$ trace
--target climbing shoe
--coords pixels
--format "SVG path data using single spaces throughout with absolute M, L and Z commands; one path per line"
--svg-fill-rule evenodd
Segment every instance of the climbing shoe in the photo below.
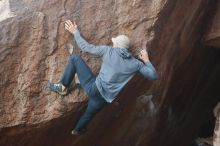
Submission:
M 68 90 L 65 86 L 60 83 L 48 83 L 48 88 L 53 91 L 56 92 L 61 95 L 67 95 L 68 94 Z
M 75 129 L 71 131 L 71 135 L 80 135 L 80 133 L 76 130 Z
M 75 135 L 75 136 L 84 134 L 86 131 L 86 129 L 83 129 L 79 131 L 75 129 L 71 131 L 71 135 Z

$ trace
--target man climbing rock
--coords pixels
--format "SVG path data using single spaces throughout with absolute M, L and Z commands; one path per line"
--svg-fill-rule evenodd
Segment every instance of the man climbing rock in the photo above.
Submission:
M 65 29 L 74 35 L 75 40 L 78 46 L 82 51 L 87 52 L 91 54 L 97 55 L 102 58 L 102 62 L 100 71 L 98 75 L 94 75 L 90 69 L 84 61 L 79 55 L 72 55 L 70 58 L 63 75 L 59 83 L 49 83 L 48 86 L 51 90 L 56 92 L 62 95 L 66 95 L 73 79 L 76 73 L 77 74 L 80 82 L 81 87 L 82 87 L 89 97 L 87 106 L 86 110 L 79 120 L 75 127 L 71 132 L 74 135 L 78 135 L 84 131 L 85 127 L 95 114 L 103 108 L 107 103 L 111 103 L 126 84 L 138 71 L 145 77 L 151 80 L 157 80 L 157 74 L 155 69 L 149 60 L 148 54 L 146 49 L 142 49 L 140 53 L 139 57 L 141 61 L 133 57 L 129 52 L 129 38 L 125 35 L 120 35 L 114 38 L 112 38 L 113 46 L 95 46 L 89 43 L 83 38 L 82 38 L 75 22 L 73 24 L 69 19 L 65 23 Z

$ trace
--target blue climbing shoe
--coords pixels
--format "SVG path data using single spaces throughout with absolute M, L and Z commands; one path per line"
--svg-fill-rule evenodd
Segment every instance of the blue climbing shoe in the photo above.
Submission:
M 78 131 L 74 129 L 74 130 L 71 131 L 71 135 L 76 135 L 74 136 L 80 135 L 79 131 Z
M 75 135 L 76 136 L 84 134 L 86 131 L 86 129 L 84 128 L 81 130 L 80 131 L 75 129 L 71 131 L 71 135 Z
M 63 85 L 60 83 L 48 83 L 48 88 L 53 91 L 61 95 L 67 95 L 68 93 L 68 88 L 67 88 Z

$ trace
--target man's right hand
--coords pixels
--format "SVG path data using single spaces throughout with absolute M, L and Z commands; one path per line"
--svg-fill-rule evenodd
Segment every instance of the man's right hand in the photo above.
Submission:
M 75 20 L 73 24 L 71 21 L 72 20 L 67 20 L 65 23 L 65 29 L 69 31 L 69 32 L 73 34 L 78 31 L 77 24 L 76 26 Z
M 147 40 L 143 41 L 142 42 L 142 48 L 139 53 L 139 58 L 145 63 L 149 61 L 149 57 L 146 46 L 147 44 Z
M 148 51 L 147 53 L 146 49 L 143 49 L 140 51 L 139 58 L 145 63 L 149 61 Z

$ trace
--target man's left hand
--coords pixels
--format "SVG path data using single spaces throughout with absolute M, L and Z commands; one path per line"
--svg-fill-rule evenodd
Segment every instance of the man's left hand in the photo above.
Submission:
M 73 34 L 78 31 L 77 24 L 76 26 L 75 20 L 73 24 L 71 21 L 72 20 L 67 20 L 65 23 L 65 29 L 69 31 L 69 32 Z

